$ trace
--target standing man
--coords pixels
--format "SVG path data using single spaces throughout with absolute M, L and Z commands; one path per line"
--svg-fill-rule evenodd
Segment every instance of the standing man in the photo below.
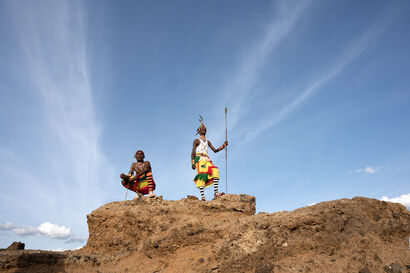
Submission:
M 131 165 L 128 175 L 121 174 L 122 184 L 125 188 L 129 189 L 137 193 L 137 195 L 134 199 L 142 198 L 141 197 L 146 194 L 149 194 L 149 197 L 156 197 L 152 190 L 155 190 L 155 184 L 153 180 L 151 166 L 149 161 L 144 161 L 145 156 L 143 150 L 138 150 L 134 156 L 137 161 Z
M 193 145 L 191 156 L 192 169 L 196 169 L 197 173 L 194 179 L 197 188 L 199 188 L 201 196 L 201 200 L 205 201 L 204 187 L 210 187 L 214 183 L 214 198 L 224 195 L 224 193 L 219 193 L 218 191 L 219 173 L 218 168 L 214 166 L 208 155 L 208 146 L 214 152 L 216 153 L 224 149 L 229 143 L 225 140 L 224 144 L 217 149 L 214 148 L 210 141 L 205 138 L 207 130 L 205 126 L 201 117 L 200 121 L 201 123 L 197 130 L 197 134 L 199 134 L 200 138 L 194 140 Z

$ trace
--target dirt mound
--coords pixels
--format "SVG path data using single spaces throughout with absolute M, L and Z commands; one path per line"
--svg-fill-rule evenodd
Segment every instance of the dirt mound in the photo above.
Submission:
M 255 215 L 255 198 L 247 195 L 227 195 L 216 200 L 203 202 L 194 197 L 190 197 L 177 201 L 163 200 L 159 197 L 153 199 L 145 198 L 134 201 L 113 202 L 99 208 L 87 216 L 89 228 L 89 238 L 86 246 L 80 250 L 60 253 L 24 251 L 0 251 L 0 270 L 7 272 L 60 272 L 237 272 L 357 272 L 365 273 L 374 272 L 410 272 L 410 252 L 409 247 L 410 225 L 410 214 L 403 205 L 359 197 L 326 202 L 298 209 L 290 212 L 262 213 Z

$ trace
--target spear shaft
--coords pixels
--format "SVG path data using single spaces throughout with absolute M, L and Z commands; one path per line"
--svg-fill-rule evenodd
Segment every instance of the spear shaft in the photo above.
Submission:
M 226 194 L 228 194 L 228 178 L 227 180 L 228 174 L 227 176 L 228 172 L 227 155 L 227 147 L 225 147 L 225 154 L 226 170 Z M 227 141 L 227 107 L 225 107 L 225 128 L 226 126 L 225 135 L 225 141 Z

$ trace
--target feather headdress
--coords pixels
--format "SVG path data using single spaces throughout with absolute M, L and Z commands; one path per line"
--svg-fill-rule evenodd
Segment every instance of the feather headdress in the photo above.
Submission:
M 200 115 L 199 114 L 199 119 L 200 125 L 197 129 L 197 133 L 196 133 L 197 135 L 202 127 L 206 127 L 204 123 L 203 117 Z

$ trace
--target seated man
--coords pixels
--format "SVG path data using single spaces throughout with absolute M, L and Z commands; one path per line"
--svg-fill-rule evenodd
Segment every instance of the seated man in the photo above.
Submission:
M 134 156 L 137 161 L 131 165 L 128 175 L 122 173 L 120 176 L 122 185 L 126 188 L 137 193 L 137 195 L 134 199 L 140 198 L 144 195 L 149 194 L 149 197 L 156 197 L 152 190 L 155 190 L 155 183 L 152 176 L 152 171 L 151 166 L 149 161 L 144 161 L 145 156 L 143 151 L 138 150 Z

